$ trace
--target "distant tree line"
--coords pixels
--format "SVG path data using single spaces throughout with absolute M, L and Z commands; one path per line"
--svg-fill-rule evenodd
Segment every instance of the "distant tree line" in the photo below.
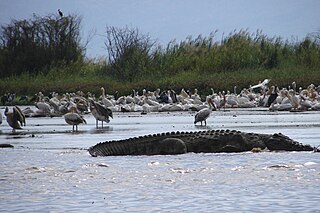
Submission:
M 16 75 L 18 75 L 24 72 L 28 72 L 32 74 L 45 73 L 52 67 L 66 65 L 78 60 L 82 60 L 84 55 L 84 49 L 80 44 L 80 28 L 81 18 L 75 15 L 71 15 L 62 17 L 58 15 L 49 15 L 44 17 L 40 17 L 34 14 L 32 18 L 28 20 L 12 20 L 11 23 L 5 26 L 1 26 L 0 37 L 0 73 L 1 77 Z

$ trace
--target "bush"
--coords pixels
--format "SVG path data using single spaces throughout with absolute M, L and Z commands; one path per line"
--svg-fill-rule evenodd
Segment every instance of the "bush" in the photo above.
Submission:
M 123 29 L 118 28 L 114 27 L 107 27 L 106 34 L 107 40 L 105 43 L 108 55 L 108 62 L 110 66 L 107 70 L 107 74 L 120 80 L 132 81 L 142 74 L 147 71 L 150 66 L 151 55 L 152 53 L 151 51 L 155 43 L 151 41 L 150 37 L 147 35 L 143 35 L 139 33 L 138 29 L 129 28 L 127 27 Z
M 54 15 L 50 15 L 43 17 L 41 17 L 34 15 L 31 19 L 18 21 L 13 19 L 10 24 L 1 27 L 0 38 L 0 74 L 2 77 L 16 75 L 26 72 L 33 73 L 31 74 L 45 73 L 52 67 L 56 66 L 67 65 L 78 60 L 83 60 L 84 49 L 80 44 L 80 28 L 81 18 L 75 15 L 71 15 L 62 17 Z

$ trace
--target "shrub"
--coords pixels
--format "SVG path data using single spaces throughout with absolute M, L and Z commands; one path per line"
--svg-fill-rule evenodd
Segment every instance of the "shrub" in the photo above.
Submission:
M 62 17 L 54 15 L 50 15 L 43 17 L 41 17 L 34 15 L 31 19 L 18 21 L 13 19 L 10 24 L 1 27 L 0 38 L 0 73 L 2 77 L 16 75 L 26 72 L 36 74 L 41 72 L 46 73 L 50 67 L 56 66 L 67 65 L 75 61 L 83 59 L 84 48 L 80 44 L 80 28 L 81 18 L 75 15 L 71 15 Z

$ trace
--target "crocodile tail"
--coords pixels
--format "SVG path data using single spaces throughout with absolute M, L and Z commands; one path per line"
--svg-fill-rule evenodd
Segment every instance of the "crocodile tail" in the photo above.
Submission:
M 175 138 L 162 138 L 158 140 L 152 140 L 150 135 L 145 137 L 133 138 L 125 140 L 119 141 L 115 141 L 99 143 L 96 145 L 89 148 L 89 153 L 94 157 L 101 156 L 124 155 L 156 155 L 179 154 L 183 154 L 187 152 L 187 148 L 185 143 L 181 139 Z
M 101 156 L 120 155 L 126 155 L 127 152 L 128 154 L 129 149 L 127 145 L 127 142 L 118 142 L 114 141 L 108 142 L 109 141 L 105 142 L 99 143 L 94 146 L 90 147 L 88 151 L 89 151 L 90 155 L 94 157 Z

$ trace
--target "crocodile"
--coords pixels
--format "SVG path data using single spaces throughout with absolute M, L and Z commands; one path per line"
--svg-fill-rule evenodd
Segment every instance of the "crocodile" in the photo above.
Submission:
M 197 153 L 242 152 L 255 150 L 284 151 L 315 151 L 319 152 L 319 149 L 311 146 L 300 143 L 280 133 L 270 134 L 264 134 L 250 133 L 233 130 L 225 130 L 220 130 L 197 131 L 193 132 L 169 132 L 135 137 L 122 140 L 101 142 L 89 148 L 88 150 L 92 157 L 103 156 L 132 155 L 167 155 L 182 154 L 190 152 Z

